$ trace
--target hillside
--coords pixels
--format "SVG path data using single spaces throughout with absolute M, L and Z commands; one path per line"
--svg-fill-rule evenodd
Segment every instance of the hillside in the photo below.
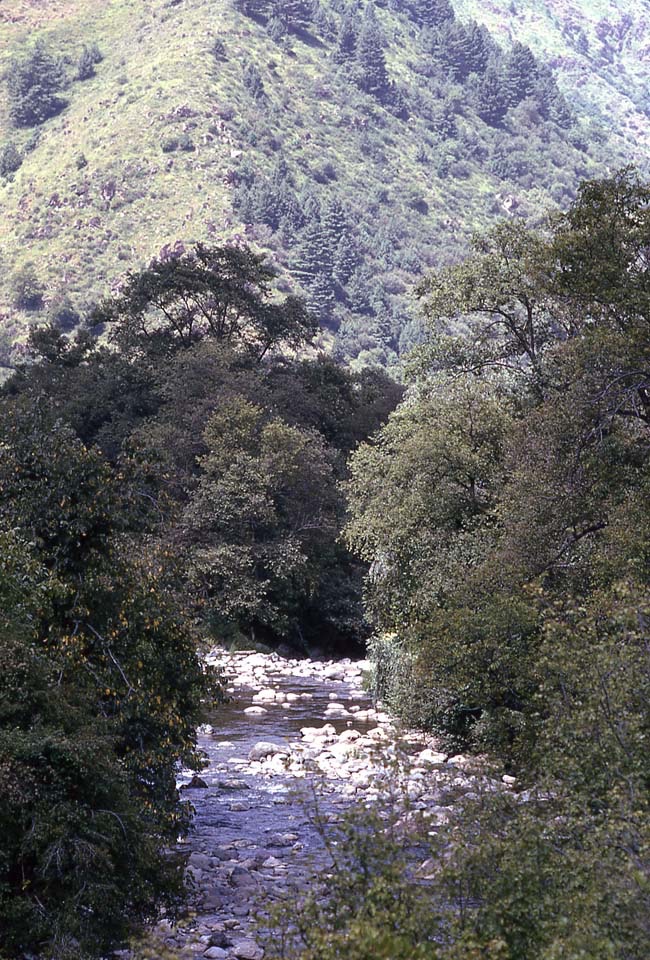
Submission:
M 162 251 L 200 240 L 246 242 L 269 252 L 280 273 L 278 288 L 307 293 L 339 355 L 360 363 L 389 364 L 419 336 L 410 292 L 420 269 L 459 259 L 472 232 L 508 215 L 536 219 L 552 204 L 566 204 L 580 179 L 643 156 L 643 140 L 625 110 L 610 112 L 611 133 L 591 123 L 598 111 L 588 86 L 565 100 L 540 57 L 522 73 L 506 47 L 499 49 L 485 31 L 460 32 L 448 4 L 434 29 L 424 23 L 415 2 L 350 4 L 322 2 L 292 23 L 281 11 L 307 4 L 280 4 L 281 16 L 273 16 L 268 4 L 206 0 L 113 0 L 99 5 L 88 0 L 67 0 L 46 4 L 22 0 L 0 15 L 1 67 L 9 76 L 37 40 L 64 64 L 66 108 L 34 127 L 12 124 L 7 99 L 0 107 L 0 145 L 18 160 L 0 183 L 2 275 L 0 279 L 1 349 L 5 363 L 19 352 L 27 324 L 49 316 L 63 327 L 73 325 L 92 302 L 114 288 L 126 271 L 141 266 Z M 458 14 L 482 16 L 498 37 L 511 18 L 510 40 L 520 20 L 495 4 L 484 12 L 459 3 Z M 87 78 L 75 81 L 80 55 L 94 44 L 99 54 Z M 362 44 L 368 62 L 386 70 L 374 79 L 360 61 Z M 616 73 L 616 63 L 606 63 L 602 83 Z M 353 26 L 349 50 L 345 45 L 346 21 Z M 522 38 L 535 27 L 522 19 Z
M 506 44 L 517 40 L 528 45 L 552 65 L 561 88 L 571 94 L 574 103 L 605 125 L 613 138 L 621 141 L 641 165 L 650 143 L 650 107 L 647 78 L 650 49 L 650 3 L 644 0 L 543 0 L 518 0 L 514 3 L 503 0 L 457 0 L 455 6 L 460 16 L 475 18 Z

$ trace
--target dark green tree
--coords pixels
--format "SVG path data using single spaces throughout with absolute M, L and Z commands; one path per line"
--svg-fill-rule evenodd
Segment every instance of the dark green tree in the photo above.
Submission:
M 507 112 L 509 105 L 509 93 L 505 79 L 496 66 L 490 65 L 482 77 L 478 88 L 476 101 L 478 115 L 490 126 L 496 127 L 500 126 Z
M 78 61 L 76 79 L 81 80 L 92 78 L 95 74 L 95 66 L 102 61 L 103 57 L 96 43 L 90 46 L 84 46 L 83 50 Z
M 355 61 L 357 81 L 362 90 L 380 99 L 386 96 L 390 83 L 386 64 L 385 49 L 385 39 L 375 16 L 373 5 L 368 5 L 365 9 L 361 27 L 359 32 L 355 54 Z
M 325 208 L 322 219 L 322 229 L 330 254 L 330 261 L 333 262 L 339 244 L 343 237 L 349 235 L 349 223 L 343 206 L 338 198 L 334 198 Z
M 504 82 L 507 87 L 510 104 L 515 105 L 524 99 L 533 95 L 535 91 L 538 78 L 538 71 L 537 62 L 530 48 L 516 41 L 504 62 Z
M 337 245 L 334 257 L 333 270 L 333 275 L 338 282 L 344 285 L 347 283 L 359 265 L 361 258 L 360 252 L 356 243 L 348 234 L 343 234 Z
M 356 51 L 358 34 L 357 25 L 357 21 L 352 11 L 344 13 L 339 28 L 333 58 L 335 62 L 341 64 L 353 60 Z
M 248 249 L 231 246 L 211 247 L 199 244 L 189 253 L 153 261 L 150 267 L 136 274 L 130 274 L 120 296 L 108 301 L 97 310 L 96 319 L 112 323 L 112 337 L 124 348 L 139 351 L 168 353 L 187 348 L 206 337 L 227 344 L 259 360 L 275 347 L 305 345 L 313 336 L 317 325 L 298 298 L 288 297 L 281 303 L 272 302 L 270 285 L 276 273 L 264 263 L 264 258 Z
M 453 20 L 455 16 L 454 10 L 449 0 L 410 0 L 409 7 L 410 15 L 415 22 L 420 25 L 432 28 L 437 27 L 446 20 Z
M 11 62 L 7 80 L 10 116 L 16 126 L 34 126 L 42 123 L 62 110 L 66 105 L 65 99 L 61 96 L 65 81 L 65 73 L 61 62 L 50 54 L 42 42 L 38 41 L 29 52 Z
M 250 95 L 254 100 L 262 100 L 265 96 L 265 86 L 259 69 L 255 63 L 249 61 L 246 65 L 243 72 L 243 82 L 244 86 Z
M 10 142 L 5 145 L 0 151 L 0 177 L 11 178 L 13 174 L 19 169 L 22 164 L 23 160 L 22 156 L 14 144 Z
M 4 805 L 0 863 L 0 913 L 17 949 L 94 957 L 120 944 L 135 924 L 155 917 L 160 906 L 174 910 L 182 895 L 182 865 L 168 856 L 167 847 L 188 824 L 188 808 L 180 802 L 175 783 L 178 762 L 197 765 L 194 728 L 206 686 L 192 636 L 174 605 L 170 567 L 155 548 L 148 558 L 126 539 L 129 531 L 143 531 L 142 499 L 125 480 L 126 464 L 117 476 L 97 452 L 87 449 L 66 426 L 21 397 L 4 401 L 0 447 L 0 537 L 4 538 L 0 589 L 20 599 L 12 605 L 3 596 L 3 683 L 0 693 L 0 759 L 12 794 Z M 24 576 L 32 559 L 34 572 Z M 25 697 L 15 694 L 22 683 Z

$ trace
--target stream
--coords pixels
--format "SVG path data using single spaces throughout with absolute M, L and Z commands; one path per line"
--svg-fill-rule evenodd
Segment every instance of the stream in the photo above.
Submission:
M 199 730 L 199 747 L 208 755 L 208 765 L 198 776 L 184 770 L 178 784 L 195 809 L 193 827 L 182 846 L 188 854 L 188 869 L 193 885 L 191 911 L 175 926 L 163 919 L 153 931 L 154 940 L 186 956 L 202 956 L 210 960 L 262 960 L 264 952 L 255 918 L 266 904 L 285 898 L 289 890 L 308 889 L 314 876 L 330 866 L 322 835 L 313 823 L 314 798 L 317 794 L 320 822 L 335 822 L 352 802 L 371 802 L 377 795 L 377 782 L 385 773 L 384 759 L 396 750 L 397 739 L 412 759 L 405 788 L 414 807 L 424 813 L 434 830 L 447 822 L 449 805 L 461 796 L 470 794 L 484 778 L 471 773 L 471 761 L 461 756 L 451 757 L 440 751 L 434 739 L 422 733 L 398 731 L 388 715 L 375 707 L 362 685 L 367 662 L 292 660 L 273 654 L 247 653 L 229 654 L 216 650 L 206 660 L 220 667 L 227 678 L 229 698 Z M 505 788 L 503 781 L 491 781 L 493 790 Z

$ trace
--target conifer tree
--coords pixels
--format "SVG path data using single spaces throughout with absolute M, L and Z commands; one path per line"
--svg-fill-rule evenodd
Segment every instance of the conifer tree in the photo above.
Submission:
M 445 21 L 455 19 L 454 11 L 448 0 L 411 0 L 410 7 L 411 16 L 414 21 L 420 25 L 430 27 L 436 27 Z
M 336 281 L 344 286 L 350 279 L 360 262 L 360 255 L 356 243 L 346 232 L 340 239 L 334 256 L 333 275 Z
M 480 25 L 474 20 L 470 20 L 465 27 L 467 37 L 466 62 L 468 73 L 474 73 L 483 74 L 487 67 L 490 56 L 494 49 L 495 45 L 485 27 Z
M 326 207 L 322 222 L 323 231 L 332 260 L 335 256 L 340 240 L 349 232 L 349 227 L 343 206 L 338 198 L 334 198 Z
M 479 86 L 477 96 L 477 111 L 480 117 L 488 124 L 492 126 L 499 126 L 507 111 L 509 105 L 508 92 L 505 85 L 494 64 L 491 64 L 486 71 Z
M 348 11 L 343 17 L 339 29 L 336 44 L 336 48 L 333 55 L 334 61 L 338 63 L 344 63 L 353 59 L 356 50 L 358 37 L 357 32 L 356 21 L 351 11 Z
M 255 63 L 249 62 L 244 69 L 243 80 L 244 85 L 253 99 L 260 100 L 264 98 L 265 94 L 265 87 L 259 70 Z
M 516 105 L 524 99 L 533 95 L 538 78 L 538 65 L 532 52 L 528 46 L 515 42 L 510 53 L 505 62 L 505 83 L 507 87 L 507 92 L 511 105 Z
M 544 118 L 552 121 L 565 128 L 569 127 L 573 121 L 573 115 L 566 99 L 559 89 L 550 69 L 545 66 L 538 66 L 539 78 L 534 91 Z
M 66 78 L 61 62 L 48 52 L 40 40 L 27 55 L 20 59 L 16 59 L 11 63 L 8 78 L 9 110 L 12 120 L 16 126 L 35 126 L 60 112 L 67 103 L 60 95 Z
M 445 21 L 439 30 L 436 45 L 436 54 L 453 81 L 464 81 L 472 70 L 475 63 L 475 56 L 472 46 L 472 37 L 466 27 L 458 21 Z
M 333 269 L 333 259 L 326 234 L 320 222 L 316 221 L 309 225 L 305 231 L 298 251 L 294 268 L 294 273 L 308 292 L 308 303 L 321 319 L 326 318 L 334 305 L 334 288 L 332 279 Z
M 247 16 L 256 17 L 262 17 L 268 14 L 270 5 L 269 0 L 235 0 L 235 7 Z
M 294 272 L 305 286 L 310 287 L 320 274 L 331 276 L 333 266 L 327 237 L 320 222 L 316 221 L 308 225 L 304 232 L 297 256 Z
M 384 50 L 385 42 L 384 38 L 375 16 L 373 6 L 366 6 L 362 27 L 359 34 L 356 51 L 356 63 L 358 70 L 358 85 L 366 92 L 379 98 L 389 89 L 389 81 Z

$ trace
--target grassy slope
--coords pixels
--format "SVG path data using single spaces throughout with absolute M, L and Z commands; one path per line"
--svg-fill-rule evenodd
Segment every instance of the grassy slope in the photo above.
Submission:
M 75 60 L 84 42 L 97 42 L 105 56 L 94 79 L 70 85 L 68 109 L 38 130 L 38 142 L 11 183 L 0 185 L 0 322 L 5 345 L 19 340 L 27 317 L 10 306 L 10 274 L 29 261 L 46 283 L 49 300 L 66 291 L 78 306 L 106 291 L 127 269 L 142 265 L 169 242 L 240 236 L 270 250 L 281 266 L 288 263 L 287 251 L 266 227 L 244 227 L 233 214 L 228 176 L 244 159 L 269 172 L 280 153 L 289 160 L 299 187 L 327 159 L 338 171 L 337 195 L 345 201 L 352 221 L 366 224 L 362 242 L 370 254 L 375 230 L 395 235 L 395 243 L 412 232 L 423 263 L 455 258 L 471 231 L 505 214 L 512 187 L 486 174 L 479 161 L 469 161 L 462 179 L 438 177 L 416 157 L 426 133 L 418 120 L 399 121 L 369 98 L 337 89 L 325 48 L 316 40 L 293 39 L 286 49 L 276 46 L 259 24 L 234 12 L 227 0 L 185 0 L 171 7 L 166 0 L 61 0 L 57 2 L 23 1 L 12 5 L 12 16 L 0 13 L 0 69 L 26 41 L 42 36 L 50 46 Z M 412 25 L 384 9 L 378 12 L 389 42 L 388 57 L 391 75 L 409 89 L 418 84 L 411 65 L 418 55 Z M 242 85 L 242 63 L 252 59 L 259 64 L 269 97 L 262 107 L 254 105 Z M 518 212 L 538 212 L 549 203 L 546 189 L 533 183 L 518 191 Z M 163 154 L 162 139 L 187 132 L 196 146 L 195 152 Z M 412 285 L 413 275 L 398 267 L 389 268 L 387 282 L 398 298 Z M 14 133 L 0 110 L 0 144 L 9 137 L 23 147 L 32 131 Z M 208 52 L 217 35 L 225 42 L 228 60 L 217 65 Z M 428 202 L 428 214 L 415 213 L 408 204 L 411 186 Z M 383 158 L 368 157 L 363 126 L 378 138 Z M 599 169 L 590 159 L 578 157 L 571 176 L 595 174 Z M 389 188 L 390 202 L 372 206 L 370 199 L 383 187 Z M 89 164 L 80 170 L 75 162 L 82 152 Z M 224 123 L 219 114 L 227 106 L 233 118 Z M 461 118 L 461 126 L 471 133 L 471 120 Z

